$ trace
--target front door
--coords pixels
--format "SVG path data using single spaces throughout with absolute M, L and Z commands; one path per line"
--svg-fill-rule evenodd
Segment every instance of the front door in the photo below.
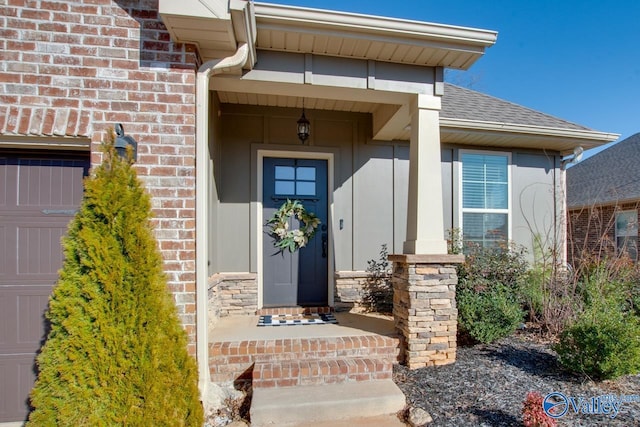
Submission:
M 268 307 L 309 306 L 326 306 L 328 301 L 328 265 L 327 160 L 271 158 L 265 158 L 263 166 L 263 219 L 265 224 L 263 237 L 263 306 Z M 266 223 L 287 200 L 299 200 L 307 212 L 315 214 L 320 221 L 317 231 L 306 246 L 292 253 L 287 250 L 281 250 L 273 244 L 277 242 L 270 234 L 270 229 Z M 289 230 L 299 229 L 299 221 L 292 217 L 289 221 Z

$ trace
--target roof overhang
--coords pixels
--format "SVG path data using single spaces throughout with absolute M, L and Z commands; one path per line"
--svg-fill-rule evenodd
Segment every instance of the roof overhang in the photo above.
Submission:
M 253 3 L 242 0 L 160 0 L 158 5 L 160 15 L 173 41 L 196 45 L 203 61 L 228 57 L 236 51 L 239 45 L 246 43 L 250 52 L 245 68 L 250 69 L 256 61 L 255 49 L 256 27 Z
M 564 155 L 572 153 L 576 146 L 581 146 L 585 149 L 591 149 L 616 140 L 621 135 L 590 130 L 556 128 L 528 125 L 446 118 L 441 117 L 440 121 L 441 127 L 441 142 L 499 147 L 542 149 L 556 151 Z
M 426 66 L 436 66 L 460 69 L 467 69 L 483 55 L 486 48 L 495 44 L 498 32 L 479 29 L 368 15 L 255 2 L 256 20 L 258 28 L 257 49 L 263 49 L 336 56 Z
M 177 42 L 196 44 L 203 61 L 225 57 L 236 50 L 238 43 L 249 43 L 251 50 L 260 49 L 334 56 L 427 66 L 467 69 L 483 55 L 485 50 L 496 42 L 498 32 L 486 30 L 359 14 L 236 0 L 159 0 L 159 12 L 173 40 Z

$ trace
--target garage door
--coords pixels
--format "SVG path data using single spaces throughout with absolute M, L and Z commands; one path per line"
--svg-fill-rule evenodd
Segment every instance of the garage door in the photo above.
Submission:
M 29 410 L 28 396 L 36 377 L 34 359 L 45 337 L 44 312 L 53 286 L 57 279 L 58 271 L 62 264 L 62 253 L 60 240 L 82 199 L 82 179 L 88 171 L 88 156 L 81 157 L 70 155 L 36 155 L 4 153 L 0 151 L 0 422 L 25 420 Z

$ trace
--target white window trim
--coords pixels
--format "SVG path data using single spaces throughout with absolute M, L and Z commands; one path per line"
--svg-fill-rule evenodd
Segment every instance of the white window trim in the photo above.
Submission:
M 457 173 L 458 196 L 457 204 L 458 208 L 457 219 L 462 237 L 464 235 L 463 224 L 463 213 L 498 213 L 507 214 L 507 239 L 509 243 L 512 239 L 512 223 L 513 219 L 512 198 L 512 152 L 485 150 L 478 150 L 460 149 L 458 152 L 458 157 L 457 161 L 459 165 Z M 463 208 L 463 163 L 462 158 L 464 154 L 474 154 L 504 156 L 507 157 L 507 188 L 508 204 L 507 209 L 493 209 Z

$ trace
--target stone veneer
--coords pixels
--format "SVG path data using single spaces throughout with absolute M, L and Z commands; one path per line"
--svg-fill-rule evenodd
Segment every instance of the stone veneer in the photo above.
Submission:
M 253 273 L 219 273 L 210 277 L 208 291 L 209 318 L 210 322 L 215 322 L 218 318 L 223 317 L 239 315 L 255 315 L 258 309 L 258 295 L 257 274 Z
M 393 262 L 394 316 L 396 328 L 403 338 L 404 362 L 410 369 L 454 363 L 456 354 L 457 314 L 455 291 L 458 280 L 455 265 L 464 261 L 464 255 L 390 255 L 389 260 Z
M 336 271 L 334 275 L 335 281 L 334 303 L 336 311 L 347 311 L 353 308 L 357 308 L 361 307 L 364 294 L 365 285 L 370 275 L 364 271 Z

